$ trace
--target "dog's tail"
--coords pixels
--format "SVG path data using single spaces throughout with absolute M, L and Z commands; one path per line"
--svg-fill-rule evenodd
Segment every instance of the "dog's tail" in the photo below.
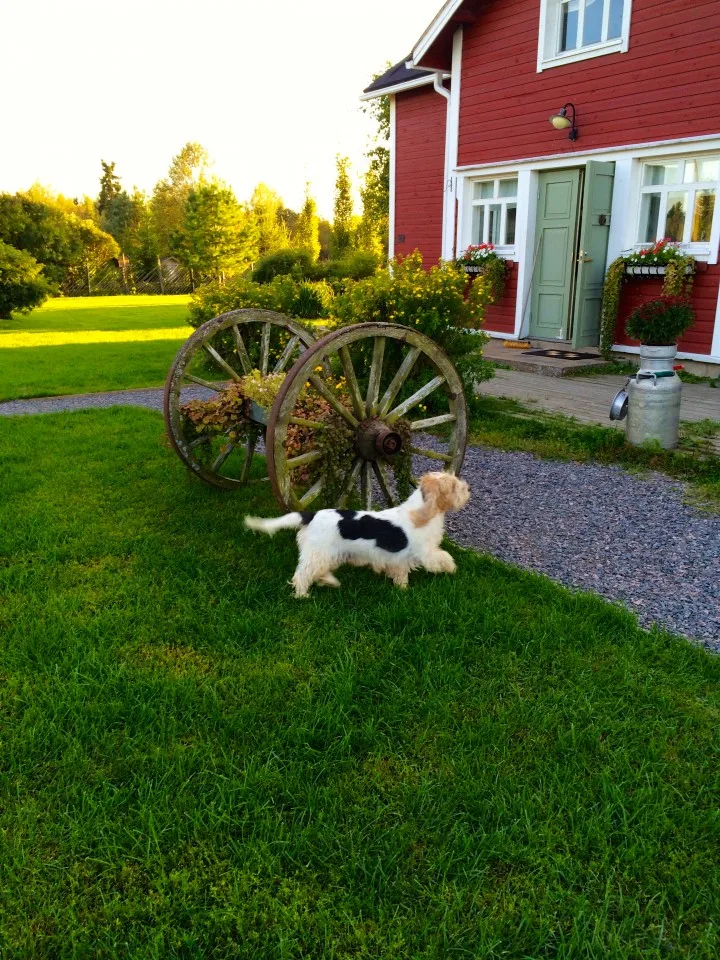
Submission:
M 272 536 L 279 530 L 288 529 L 297 529 L 303 525 L 303 518 L 301 513 L 297 512 L 293 512 L 285 515 L 278 518 L 268 519 L 246 516 L 244 521 L 246 526 L 250 529 L 258 532 L 262 532 Z

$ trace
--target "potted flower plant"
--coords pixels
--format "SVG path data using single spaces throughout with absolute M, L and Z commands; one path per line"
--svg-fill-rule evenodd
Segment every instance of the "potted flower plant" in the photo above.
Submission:
M 682 297 L 665 296 L 644 303 L 631 313 L 626 322 L 626 332 L 629 337 L 640 342 L 641 369 L 666 369 L 668 364 L 676 357 L 678 341 L 684 332 L 693 324 L 695 317 L 693 309 L 689 301 Z
M 506 275 L 506 261 L 496 253 L 493 243 L 481 243 L 476 245 L 469 245 L 455 262 L 460 267 L 467 273 L 481 275 L 485 278 L 495 300 L 502 294 Z

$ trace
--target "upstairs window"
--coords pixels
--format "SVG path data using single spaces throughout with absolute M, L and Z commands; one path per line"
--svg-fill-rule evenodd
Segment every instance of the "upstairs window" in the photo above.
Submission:
M 629 41 L 630 13 L 631 0 L 541 0 L 540 48 L 538 59 L 538 70 L 605 54 L 627 51 Z
M 515 241 L 517 210 L 518 178 L 514 177 L 472 182 L 472 209 L 471 244 L 490 243 L 499 248 L 514 247 Z
M 710 157 L 682 158 L 664 161 L 651 160 L 643 164 L 641 184 L 640 211 L 637 244 L 643 246 L 664 238 L 689 246 L 690 252 L 704 253 L 709 251 L 717 205 L 716 200 L 720 183 L 720 156 Z

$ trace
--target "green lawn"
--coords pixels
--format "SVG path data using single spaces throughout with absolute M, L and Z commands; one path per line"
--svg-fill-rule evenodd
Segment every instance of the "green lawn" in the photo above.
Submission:
M 239 495 L 210 490 L 191 478 L 164 445 L 161 417 L 145 410 L 116 409 L 0 421 L 3 486 L 0 517 L 0 956 L 11 958 L 301 958 L 609 960 L 716 960 L 718 951 L 720 833 L 717 761 L 720 662 L 681 640 L 639 630 L 632 616 L 593 597 L 571 594 L 546 580 L 454 548 L 460 571 L 453 579 L 414 574 L 407 594 L 366 570 L 341 570 L 342 590 L 317 590 L 308 602 L 293 601 L 288 583 L 296 557 L 291 535 L 256 539 L 241 526 L 244 512 L 276 513 L 265 484 Z
M 29 315 L 0 322 L 0 400 L 112 390 L 162 385 L 173 358 L 181 343 L 192 331 L 186 324 L 188 296 L 129 296 L 112 297 L 54 299 Z

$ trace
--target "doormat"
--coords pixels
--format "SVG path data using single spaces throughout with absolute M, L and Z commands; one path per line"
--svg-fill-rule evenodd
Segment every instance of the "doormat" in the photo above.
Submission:
M 597 354 L 591 353 L 582 353 L 569 350 L 553 349 L 546 349 L 544 350 L 535 350 L 525 351 L 523 355 L 530 356 L 540 356 L 563 360 L 576 361 L 590 359 L 594 359 L 601 363 L 602 357 Z

